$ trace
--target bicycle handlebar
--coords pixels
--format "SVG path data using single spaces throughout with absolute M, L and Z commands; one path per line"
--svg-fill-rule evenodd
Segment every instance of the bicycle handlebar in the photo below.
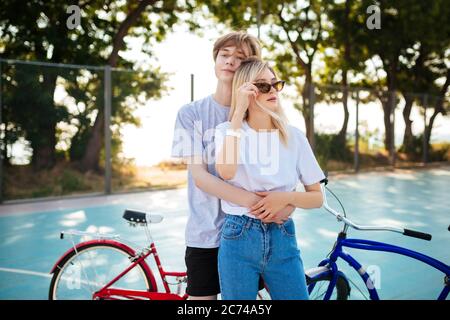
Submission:
M 336 217 L 338 221 L 342 221 L 345 224 L 357 230 L 368 231 L 388 231 L 400 233 L 404 235 L 430 241 L 432 239 L 432 235 L 408 229 L 390 226 L 367 226 L 359 225 L 350 220 L 346 217 L 329 206 L 327 200 L 325 186 L 328 182 L 328 178 L 326 178 L 319 182 L 321 187 L 323 198 L 323 208 Z
M 432 235 L 425 233 L 420 232 L 408 229 L 404 229 L 404 233 L 403 234 L 407 236 L 413 237 L 430 241 L 432 239 Z

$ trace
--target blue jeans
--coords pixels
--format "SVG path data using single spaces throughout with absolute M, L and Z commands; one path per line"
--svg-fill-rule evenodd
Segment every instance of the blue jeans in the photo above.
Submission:
M 308 300 L 308 294 L 303 266 L 296 240 L 294 223 L 292 219 L 280 225 L 274 223 L 266 224 L 257 219 L 246 216 L 227 215 L 223 225 L 218 258 L 218 265 L 222 299 L 227 300 L 256 300 L 258 289 L 258 281 L 261 274 L 265 282 L 272 299 L 277 300 Z

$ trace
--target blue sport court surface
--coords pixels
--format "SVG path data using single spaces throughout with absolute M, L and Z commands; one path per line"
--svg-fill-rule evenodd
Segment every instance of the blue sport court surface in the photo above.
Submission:
M 47 299 L 50 280 L 49 272 L 56 261 L 72 245 L 69 239 L 59 240 L 60 231 L 71 229 L 118 234 L 123 238 L 144 245 L 146 241 L 144 230 L 140 228 L 131 228 L 121 216 L 126 207 L 164 215 L 162 223 L 151 225 L 150 228 L 165 270 L 184 271 L 184 228 L 187 218 L 187 189 L 172 190 L 44 202 L 37 203 L 0 206 L 0 299 Z M 403 227 L 432 234 L 434 239 L 428 241 L 407 237 L 391 232 L 366 232 L 349 229 L 348 238 L 362 238 L 385 242 L 418 251 L 449 264 L 450 260 L 450 233 L 447 229 L 450 223 L 450 166 L 424 170 L 406 170 L 331 177 L 329 187 L 339 196 L 345 207 L 349 218 L 361 225 L 386 225 Z M 441 273 L 415 260 L 393 254 L 345 249 L 367 268 L 376 273 L 378 291 L 381 299 L 435 299 L 442 290 L 444 279 Z M 305 268 L 315 267 L 330 251 L 342 224 L 323 209 L 303 210 L 298 209 L 294 214 L 298 240 Z M 340 267 L 357 287 L 364 290 L 364 285 L 357 274 L 341 263 Z M 351 299 L 364 299 L 364 297 L 352 284 Z M 329 198 L 330 204 L 337 209 L 337 203 Z

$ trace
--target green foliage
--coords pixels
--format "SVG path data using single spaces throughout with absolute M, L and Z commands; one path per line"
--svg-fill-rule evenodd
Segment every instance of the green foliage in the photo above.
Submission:
M 45 67 L 15 64 L 8 65 L 2 64 L 3 121 L 7 124 L 6 145 L 11 145 L 21 137 L 29 141 L 33 150 L 33 163 L 39 157 L 51 167 L 54 163 L 55 154 L 49 156 L 48 160 L 42 158 L 48 148 L 54 152 L 57 142 L 67 133 L 55 128 L 57 124 L 63 122 L 76 128 L 69 153 L 70 159 L 75 161 L 81 159 L 86 150 L 87 143 L 92 131 L 93 120 L 104 105 L 103 70 L 71 69 L 60 67 Z M 124 20 L 141 2 L 113 1 L 88 1 L 78 4 L 82 13 L 80 26 L 70 31 L 66 26 L 68 4 L 61 1 L 41 1 L 35 0 L 18 2 L 10 0 L 3 0 L 0 12 L 0 51 L 2 58 L 6 58 L 86 65 L 102 66 L 108 64 L 111 51 L 116 37 Z M 133 112 L 145 99 L 160 97 L 167 76 L 155 66 L 145 71 L 125 72 L 115 77 L 112 117 L 112 123 L 120 127 L 127 124 L 138 124 L 138 120 L 133 116 Z M 153 58 L 152 45 L 156 42 L 162 41 L 178 19 L 177 13 L 184 10 L 175 1 L 156 1 L 148 6 L 129 29 L 127 33 L 128 38 L 143 38 L 142 51 Z M 71 102 L 55 103 L 54 99 L 55 89 L 63 87 Z M 132 68 L 135 62 L 131 60 L 124 60 L 120 55 L 115 67 L 124 68 Z M 128 50 L 129 40 L 118 45 L 120 50 Z
M 53 187 L 51 186 L 44 186 L 31 192 L 31 198 L 35 198 L 46 197 L 53 195 Z
M 399 152 L 403 152 L 407 154 L 410 160 L 418 161 L 422 161 L 423 157 L 424 149 L 423 151 L 424 143 L 424 138 L 423 133 L 416 136 L 413 136 L 410 144 L 407 148 L 404 144 L 399 148 Z M 428 144 L 428 161 L 448 161 L 450 153 L 450 143 L 439 143 L 435 144 Z
M 61 188 L 63 193 L 66 193 L 74 191 L 81 191 L 85 189 L 86 187 L 82 179 L 77 175 L 70 171 L 64 171 L 61 176 L 59 180 L 59 184 Z
M 399 89 L 404 96 L 410 92 L 426 92 L 448 100 L 448 94 L 442 85 L 449 73 L 448 69 L 450 25 L 447 20 L 450 15 L 448 0 L 425 1 L 421 0 L 352 0 L 280 1 L 261 1 L 261 39 L 268 54 L 265 58 L 271 61 L 280 76 L 296 89 L 295 108 L 301 112 L 308 128 L 310 115 L 309 84 L 318 83 L 317 88 L 344 83 L 344 75 L 348 72 L 348 86 L 367 86 L 374 90 L 362 103 L 378 99 L 386 105 L 385 96 L 372 93 Z M 60 156 L 73 161 L 81 160 L 85 153 L 96 117 L 104 105 L 103 70 L 71 69 L 2 63 L 2 120 L 6 124 L 5 145 L 10 145 L 22 138 L 28 140 L 34 152 L 50 164 Z M 79 3 L 82 10 L 81 25 L 73 30 L 66 28 L 67 4 L 57 0 L 43 1 L 38 0 L 24 1 L 3 0 L 0 12 L 0 52 L 2 58 L 103 66 L 108 64 L 114 41 L 124 20 L 142 1 L 108 1 L 92 0 Z M 192 30 L 201 28 L 201 18 L 210 17 L 232 29 L 245 29 L 257 27 L 257 1 L 217 0 L 182 1 L 153 1 L 127 32 L 127 39 L 117 47 L 122 51 L 126 51 L 132 39 L 142 39 L 142 51 L 152 60 L 154 56 L 153 47 L 156 42 L 163 40 L 177 22 L 182 21 Z M 112 71 L 113 99 L 112 103 L 113 155 L 115 161 L 120 152 L 120 128 L 127 124 L 139 125 L 139 120 L 132 116 L 137 107 L 142 106 L 146 99 L 161 97 L 167 76 L 151 63 L 145 71 L 124 72 Z M 347 159 L 348 145 L 336 144 L 337 138 L 318 134 L 316 140 L 318 149 L 328 147 L 332 149 L 318 152 L 323 159 Z M 369 30 L 366 25 L 367 7 L 374 4 L 381 8 L 381 29 Z M 325 101 L 331 103 L 342 101 L 341 90 L 317 90 L 316 102 Z M 410 150 L 404 150 L 417 158 L 422 150 L 421 136 L 415 137 Z M 46 154 L 49 145 L 53 150 L 62 139 L 67 140 L 68 150 L 58 150 L 56 155 Z M 125 69 L 133 69 L 136 61 L 123 59 L 120 54 L 116 66 Z M 64 101 L 54 102 L 55 91 L 62 88 L 67 95 Z M 61 123 L 74 128 L 70 135 L 63 129 L 56 130 L 56 126 Z M 362 136 L 361 145 L 369 143 Z M 425 104 L 415 98 L 415 104 Z
M 339 138 L 340 137 L 336 134 L 315 133 L 315 154 L 322 168 L 327 169 L 328 163 L 331 160 L 336 160 L 342 162 L 351 162 L 353 159 L 353 154 L 346 142 L 344 145 Z
M 438 144 L 433 144 L 431 148 L 430 147 L 429 161 L 450 161 L 450 143 L 440 143 Z
M 447 0 L 426 1 L 420 0 L 388 0 L 384 1 L 362 0 L 347 0 L 341 1 L 323 0 L 321 1 L 278 1 L 262 2 L 261 13 L 262 33 L 262 40 L 269 53 L 269 60 L 273 61 L 280 76 L 296 89 L 298 95 L 294 107 L 302 113 L 308 132 L 309 114 L 308 87 L 312 80 L 322 88 L 329 85 L 345 85 L 357 87 L 366 87 L 374 91 L 365 99 L 369 101 L 379 100 L 383 105 L 385 114 L 390 113 L 390 106 L 383 92 L 389 91 L 416 92 L 425 92 L 445 98 L 446 87 L 441 84 L 449 77 L 448 64 L 450 41 L 450 25 L 447 20 L 450 15 L 450 7 Z M 242 2 L 233 0 L 227 1 L 198 1 L 202 4 L 206 4 L 217 20 L 232 28 L 244 28 L 255 27 L 257 22 L 257 1 Z M 380 8 L 381 28 L 370 30 L 366 24 L 368 17 L 367 8 L 374 5 Z M 332 103 L 342 100 L 342 89 L 335 90 L 321 90 L 316 97 L 316 102 L 324 101 Z M 389 134 L 385 141 L 385 147 L 389 150 L 390 138 Z M 389 132 L 390 123 L 386 120 L 385 131 Z
M 424 144 L 423 139 L 423 134 L 420 134 L 416 136 L 413 136 L 408 146 L 402 145 L 400 146 L 399 151 L 402 152 L 407 153 L 411 159 L 418 160 L 422 159 L 423 153 L 423 148 Z

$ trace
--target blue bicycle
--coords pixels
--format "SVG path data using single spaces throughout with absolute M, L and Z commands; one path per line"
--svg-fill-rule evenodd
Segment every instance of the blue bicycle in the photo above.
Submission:
M 404 248 L 384 243 L 360 239 L 353 239 L 347 238 L 348 226 L 358 230 L 375 231 L 386 231 L 397 232 L 407 236 L 413 237 L 425 240 L 431 241 L 432 235 L 412 230 L 388 226 L 361 226 L 354 223 L 346 217 L 345 210 L 342 204 L 334 193 L 327 187 L 328 179 L 323 179 L 321 183 L 322 192 L 324 197 L 323 207 L 340 221 L 344 223 L 344 228 L 339 234 L 332 250 L 328 258 L 323 260 L 316 268 L 305 270 L 309 292 L 311 299 L 321 299 L 328 300 L 332 299 L 343 300 L 347 300 L 350 295 L 350 286 L 349 281 L 345 274 L 339 270 L 336 262 L 340 258 L 349 264 L 361 277 L 368 291 L 371 300 L 379 300 L 379 296 L 377 292 L 374 284 L 370 276 L 360 263 L 343 249 L 344 247 L 363 250 L 389 252 L 398 254 L 418 260 L 438 270 L 444 274 L 444 287 L 439 295 L 437 299 L 442 300 L 446 299 L 450 290 L 450 266 L 440 261 L 420 253 Z M 328 204 L 326 196 L 327 189 L 334 196 L 342 207 L 343 213 L 340 213 L 332 209 Z

